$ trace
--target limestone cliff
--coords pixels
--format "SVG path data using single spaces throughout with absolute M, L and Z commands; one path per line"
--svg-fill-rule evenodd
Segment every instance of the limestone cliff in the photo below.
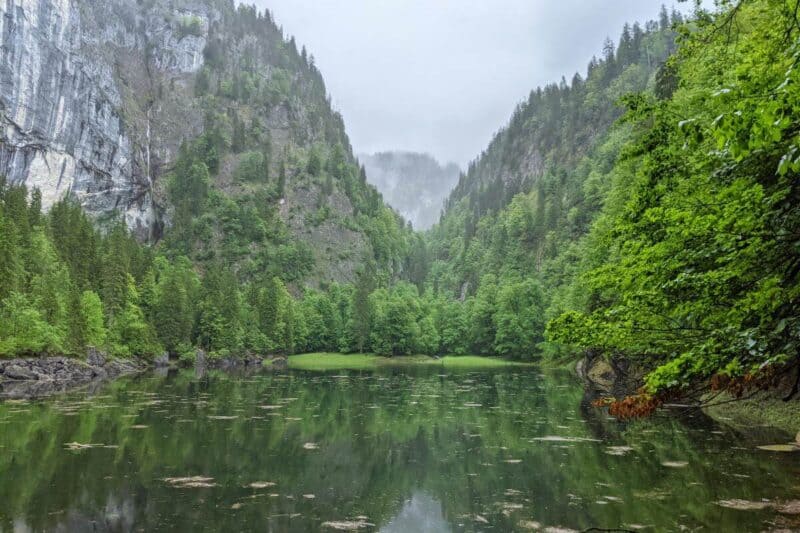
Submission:
M 176 106 L 164 114 L 170 97 L 157 97 L 157 88 L 168 82 L 186 86 L 188 78 L 201 67 L 209 23 L 221 15 L 203 4 L 148 10 L 128 1 L 9 0 L 0 5 L 0 32 L 2 39 L 0 70 L 0 171 L 13 183 L 25 183 L 42 191 L 45 208 L 65 194 L 73 194 L 91 215 L 100 216 L 116 209 L 124 214 L 128 225 L 144 238 L 157 232 L 159 217 L 152 192 L 154 182 L 176 148 L 176 138 L 170 135 L 170 123 L 180 123 L 188 136 L 201 125 L 192 119 L 191 106 Z M 179 35 L 179 20 L 188 15 L 202 21 L 203 35 Z
M 175 217 L 174 196 L 170 196 L 168 179 L 183 144 L 205 134 L 214 139 L 220 165 L 212 171 L 212 190 L 235 201 L 268 185 L 237 183 L 238 168 L 254 151 L 273 154 L 263 174 L 275 177 L 283 167 L 286 182 L 276 209 L 293 239 L 310 244 L 316 278 L 347 282 L 370 245 L 364 231 L 354 222 L 356 198 L 371 199 L 372 192 L 356 191 L 360 184 L 326 183 L 323 175 L 316 180 L 305 179 L 305 160 L 312 147 L 325 157 L 336 147 L 344 147 L 344 164 L 355 164 L 340 115 L 333 111 L 321 76 L 304 49 L 300 54 L 293 39 L 287 39 L 270 14 L 224 0 L 7 0 L 0 2 L 0 171 L 11 183 L 40 188 L 45 209 L 68 194 L 99 222 L 120 215 L 141 240 L 159 241 Z M 325 206 L 332 214 L 310 225 L 303 222 Z M 341 235 L 348 243 L 344 250 L 335 245 Z

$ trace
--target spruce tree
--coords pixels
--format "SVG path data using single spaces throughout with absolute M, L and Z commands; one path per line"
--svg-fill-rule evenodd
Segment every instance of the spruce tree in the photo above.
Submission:
M 17 243 L 17 232 L 16 227 L 12 221 L 6 218 L 0 212 L 0 301 L 6 298 L 14 291 L 20 289 L 23 279 L 24 273 L 20 250 Z

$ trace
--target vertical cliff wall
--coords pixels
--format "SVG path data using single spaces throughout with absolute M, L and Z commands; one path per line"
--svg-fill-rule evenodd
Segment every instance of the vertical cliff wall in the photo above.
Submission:
M 5 0 L 0 5 L 0 172 L 11 182 L 41 189 L 45 208 L 66 194 L 72 194 L 89 213 L 99 218 L 115 211 L 123 214 L 129 226 L 144 238 L 152 237 L 160 227 L 154 184 L 182 138 L 198 132 L 201 126 L 189 105 L 169 106 L 169 102 L 187 89 L 189 77 L 201 67 L 209 23 L 220 15 L 206 5 L 166 3 L 160 8 L 145 8 L 136 2 L 109 0 Z M 188 16 L 196 23 L 195 34 L 181 35 L 181 22 Z M 183 135 L 172 135 L 179 123 Z
M 281 260 L 281 271 L 297 271 L 310 282 L 351 281 L 363 258 L 372 256 L 393 268 L 400 264 L 401 245 L 391 255 L 377 251 L 372 242 L 387 240 L 381 232 L 395 231 L 403 223 L 386 214 L 381 196 L 359 174 L 341 116 L 332 109 L 324 81 L 310 54 L 285 35 L 269 13 L 228 0 L 0 0 L 0 171 L 11 183 L 40 188 L 45 209 L 68 194 L 99 222 L 121 216 L 141 240 L 153 242 L 162 239 L 198 261 L 222 260 L 236 269 L 262 273 Z M 197 160 L 207 166 L 207 193 L 189 216 L 177 212 L 185 191 L 171 185 L 183 146 L 195 145 Z

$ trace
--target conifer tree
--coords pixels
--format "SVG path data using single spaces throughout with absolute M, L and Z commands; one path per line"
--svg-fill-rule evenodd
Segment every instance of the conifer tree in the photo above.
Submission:
M 99 296 L 93 291 L 84 291 L 80 297 L 80 305 L 79 314 L 81 322 L 81 329 L 85 345 L 95 347 L 103 347 L 106 341 L 107 333 L 104 321 L 104 316 L 102 302 Z
M 23 264 L 21 260 L 21 254 L 17 242 L 17 235 L 16 227 L 12 221 L 3 216 L 2 212 L 0 212 L 0 301 L 6 298 L 14 291 L 19 289 L 23 281 Z

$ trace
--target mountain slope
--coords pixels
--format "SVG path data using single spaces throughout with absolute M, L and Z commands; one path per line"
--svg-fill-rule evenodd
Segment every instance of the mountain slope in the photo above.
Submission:
M 373 257 L 390 270 L 401 262 L 397 248 L 375 253 L 372 245 L 380 232 L 398 232 L 401 221 L 387 212 L 378 193 L 364 182 L 357 169 L 340 115 L 332 110 L 322 77 L 305 50 L 298 51 L 293 39 L 287 40 L 269 14 L 225 0 L 168 0 L 156 2 L 82 0 L 13 0 L 0 6 L 3 59 L 0 76 L 3 137 L 0 146 L 0 171 L 11 183 L 40 188 L 45 209 L 67 194 L 99 222 L 122 214 L 128 226 L 143 240 L 156 241 L 166 235 L 181 235 L 177 249 L 200 261 L 221 259 L 250 275 L 261 270 L 283 270 L 296 263 L 297 278 L 313 282 L 350 281 L 362 260 Z M 194 179 L 207 190 L 188 213 L 180 208 L 187 200 L 177 169 L 189 174 L 203 169 L 195 164 L 205 165 L 209 175 Z
M 546 320 L 557 316 L 571 295 L 566 294 L 577 263 L 576 244 L 588 231 L 608 189 L 615 162 L 631 131 L 628 125 L 615 123 L 622 113 L 621 99 L 632 92 L 669 90 L 670 79 L 662 65 L 676 46 L 672 24 L 681 22 L 680 14 L 662 12 L 661 21 L 625 27 L 618 46 L 606 42 L 602 59 L 592 59 L 585 77 L 575 75 L 570 84 L 565 81 L 532 91 L 527 100 L 519 105 L 506 128 L 499 132 L 478 159 L 471 164 L 448 199 L 442 221 L 429 233 L 428 246 L 432 261 L 426 286 L 445 296 L 468 301 L 475 326 L 470 349 L 478 353 L 497 353 L 527 357 L 541 350 Z M 518 316 L 508 324 L 516 341 L 503 340 L 504 329 L 497 319 L 498 295 L 503 287 L 513 287 L 507 292 L 509 317 Z M 534 301 L 537 309 L 526 323 L 519 323 L 523 307 Z M 484 306 L 484 317 L 473 306 Z M 515 294 L 526 301 L 512 301 Z
M 624 126 L 612 127 L 621 114 L 620 99 L 627 94 L 656 87 L 658 70 L 674 48 L 675 35 L 670 28 L 671 20 L 667 17 L 661 23 L 651 22 L 643 29 L 638 25 L 626 26 L 618 48 L 607 41 L 603 59 L 591 61 L 586 78 L 576 74 L 569 85 L 565 80 L 532 91 L 528 99 L 519 105 L 507 127 L 500 131 L 480 157 L 471 164 L 448 199 L 442 221 L 433 231 L 431 243 L 440 262 L 438 286 L 458 295 L 475 293 L 482 272 L 532 274 L 542 269 L 544 260 L 560 251 L 560 245 L 586 232 L 593 213 L 599 206 L 599 191 L 606 187 L 601 178 L 610 168 L 626 135 Z

